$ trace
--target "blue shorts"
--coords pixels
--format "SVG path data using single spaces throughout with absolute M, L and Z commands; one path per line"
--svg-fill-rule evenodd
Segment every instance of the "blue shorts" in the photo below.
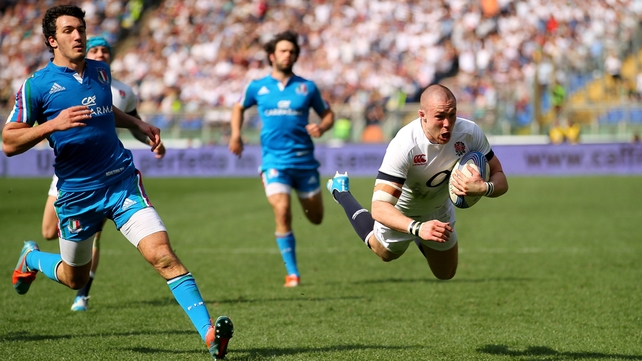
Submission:
M 145 192 L 140 172 L 136 170 L 134 174 L 116 183 L 104 188 L 89 191 L 71 192 L 61 191 L 54 204 L 59 221 L 60 238 L 71 241 L 81 241 L 89 238 L 102 229 L 103 220 L 107 218 L 113 220 L 118 230 L 130 219 L 133 214 L 142 209 L 152 206 Z
M 261 173 L 261 177 L 268 196 L 274 192 L 269 189 L 281 189 L 283 194 L 287 190 L 289 194 L 290 187 L 298 191 L 299 195 L 312 194 L 318 192 L 320 188 L 320 176 L 317 169 L 285 169 L 281 170 L 273 169 L 267 169 Z M 278 187 L 278 185 L 283 185 L 284 187 Z

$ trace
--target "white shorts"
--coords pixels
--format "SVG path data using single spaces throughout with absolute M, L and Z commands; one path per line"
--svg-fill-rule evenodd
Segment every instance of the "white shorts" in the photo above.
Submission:
M 120 232 L 137 248 L 139 243 L 145 237 L 154 233 L 163 231 L 166 232 L 166 229 L 159 215 L 153 207 L 149 207 L 140 210 L 133 214 L 127 222 L 120 228 Z
M 148 207 L 133 214 L 131 218 L 121 227 L 120 231 L 133 245 L 137 247 L 140 241 L 145 237 L 151 234 L 162 231 L 167 231 L 156 210 L 152 207 Z M 76 267 L 85 265 L 92 261 L 93 236 L 81 241 L 72 241 L 59 238 L 60 252 L 62 259 L 66 264 Z
M 49 188 L 48 195 L 52 197 L 58 197 L 58 192 L 57 187 L 58 177 L 55 175 L 53 175 L 52 181 Z
M 403 254 L 407 249 L 410 244 L 415 242 L 415 239 L 419 239 L 424 246 L 439 251 L 445 251 L 451 249 L 457 243 L 458 239 L 455 227 L 456 220 L 454 207 L 448 202 L 435 213 L 422 216 L 415 219 L 417 221 L 423 222 L 436 219 L 442 222 L 449 222 L 453 230 L 447 242 L 443 243 L 432 241 L 427 241 L 419 238 L 411 234 L 396 231 L 380 223 L 375 221 L 373 232 L 377 240 L 390 252 L 396 254 Z
M 289 185 L 281 183 L 271 183 L 265 187 L 265 192 L 267 197 L 276 194 L 284 193 L 285 194 L 291 194 L 292 187 Z M 319 187 L 311 191 L 301 191 L 297 190 L 297 194 L 298 198 L 303 199 L 307 199 L 311 198 L 320 192 L 321 190 Z
M 59 239 L 60 252 L 62 260 L 67 264 L 74 267 L 82 266 L 88 264 L 92 259 L 93 236 L 81 241 L 71 241 L 60 238 Z

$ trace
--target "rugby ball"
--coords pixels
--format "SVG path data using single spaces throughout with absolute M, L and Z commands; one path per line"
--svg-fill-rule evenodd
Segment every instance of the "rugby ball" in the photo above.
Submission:
M 464 173 L 468 177 L 473 176 L 466 166 L 466 165 L 470 165 L 479 172 L 484 180 L 488 181 L 490 174 L 490 168 L 484 155 L 480 152 L 476 151 L 472 151 L 462 156 L 456 163 L 451 172 L 448 186 L 450 199 L 455 206 L 459 208 L 469 208 L 476 204 L 483 196 L 459 196 L 453 192 L 454 188 L 451 181 L 455 174 L 454 170 L 458 169 Z

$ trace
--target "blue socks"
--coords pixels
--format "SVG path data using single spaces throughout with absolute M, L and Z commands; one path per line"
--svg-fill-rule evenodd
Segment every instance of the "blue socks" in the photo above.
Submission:
M 175 277 L 167 281 L 167 283 L 174 296 L 200 334 L 201 338 L 205 341 L 206 333 L 211 325 L 210 316 L 193 277 L 190 272 L 187 274 Z
M 26 259 L 26 263 L 28 268 L 32 270 L 37 270 L 43 273 L 47 277 L 59 283 L 59 281 L 57 277 L 56 270 L 58 266 L 62 261 L 60 254 L 56 254 L 43 252 L 35 250 L 28 253 Z
M 282 256 L 286 269 L 288 275 L 294 275 L 299 276 L 296 259 L 295 248 L 295 239 L 293 234 L 291 231 L 283 235 L 276 235 L 276 241 Z

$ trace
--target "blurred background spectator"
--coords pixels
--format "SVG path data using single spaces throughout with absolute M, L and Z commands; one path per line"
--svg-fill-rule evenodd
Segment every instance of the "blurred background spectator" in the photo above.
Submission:
M 384 141 L 402 124 L 416 117 L 416 100 L 422 89 L 438 81 L 452 88 L 459 101 L 460 115 L 476 121 L 490 134 L 545 134 L 559 102 L 549 88 L 557 81 L 566 91 L 566 114 L 585 125 L 606 119 L 609 108 L 588 112 L 572 111 L 595 98 L 608 99 L 610 89 L 592 90 L 591 83 L 616 67 L 609 54 L 617 54 L 622 78 L 625 57 L 636 55 L 642 1 L 636 0 L 482 0 L 446 0 L 432 1 L 410 0 L 163 0 L 87 0 L 79 3 L 87 13 L 88 35 L 103 35 L 115 45 L 116 57 L 111 65 L 114 76 L 133 86 L 141 101 L 139 109 L 147 119 L 181 134 L 181 126 L 191 129 L 224 126 L 227 121 L 220 116 L 238 99 L 248 81 L 268 74 L 262 44 L 273 34 L 288 29 L 300 32 L 302 51 L 295 73 L 316 80 L 327 101 L 352 121 L 352 138 L 358 141 L 368 125 L 377 124 L 382 133 L 373 135 L 375 141 Z M 39 19 L 48 6 L 65 1 L 0 1 L 0 109 L 9 109 L 22 80 L 50 59 L 42 38 Z M 390 112 L 386 104 L 403 94 L 403 105 Z M 218 139 L 202 139 L 208 144 L 218 143 Z M 218 130 L 206 136 L 222 136 Z M 248 121 L 248 126 L 261 125 Z

